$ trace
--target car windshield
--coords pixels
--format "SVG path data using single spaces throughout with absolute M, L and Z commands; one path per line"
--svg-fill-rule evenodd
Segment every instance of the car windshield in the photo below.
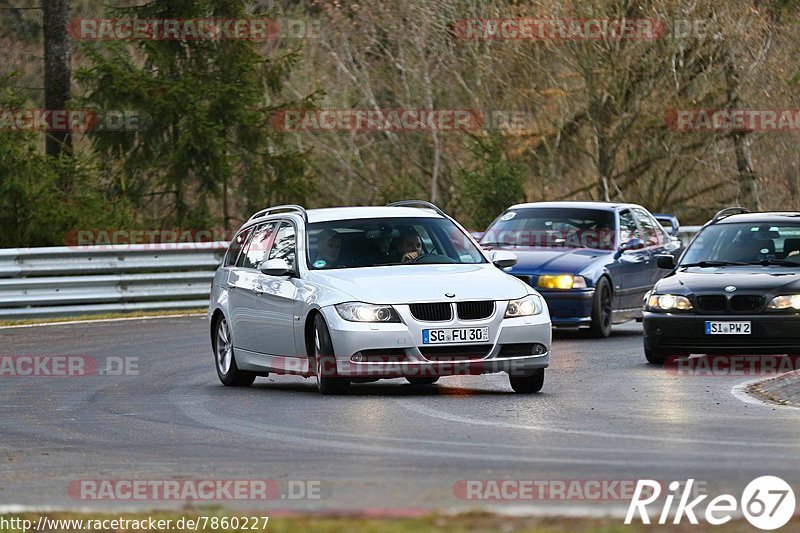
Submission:
M 307 224 L 307 258 L 309 269 L 316 270 L 338 268 L 353 268 L 405 264 L 475 264 L 488 262 L 470 238 L 451 221 L 443 218 L 411 217 L 397 218 L 340 220 Z
M 698 265 L 703 266 L 723 266 L 727 264 L 772 264 L 790 267 L 800 267 L 800 224 L 748 223 L 722 223 L 709 226 L 699 234 L 689 247 L 680 262 L 680 266 Z
M 541 207 L 508 210 L 487 229 L 480 242 L 486 245 L 504 245 L 558 248 L 587 248 L 609 250 L 614 249 L 614 212 L 605 210 L 577 208 L 562 208 Z

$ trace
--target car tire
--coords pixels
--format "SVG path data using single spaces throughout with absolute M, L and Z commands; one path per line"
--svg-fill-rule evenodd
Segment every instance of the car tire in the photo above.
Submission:
M 236 363 L 231 334 L 225 316 L 217 319 L 215 331 L 213 338 L 213 348 L 215 359 L 215 365 L 219 379 L 225 386 L 233 386 L 244 387 L 252 385 L 256 378 L 255 374 L 239 370 Z
M 588 335 L 593 338 L 606 338 L 610 336 L 612 327 L 613 294 L 611 289 L 611 285 L 606 277 L 601 277 L 596 286 L 592 307 L 591 324 L 588 330 Z
M 645 347 L 644 351 L 645 353 L 645 357 L 648 363 L 654 365 L 663 365 L 666 361 L 670 354 L 662 352 L 657 351 L 653 351 Z
M 404 378 L 411 384 L 414 385 L 431 385 L 437 382 L 439 378 L 437 375 L 432 377 L 408 377 Z
M 318 389 L 321 394 L 326 395 L 343 394 L 349 389 L 350 383 L 347 379 L 339 377 L 336 373 L 336 364 L 332 342 L 327 325 L 322 315 L 317 314 L 314 319 L 313 337 L 311 340 L 311 349 L 314 360 L 315 373 L 317 377 Z
M 509 381 L 514 392 L 526 394 L 537 393 L 542 389 L 544 384 L 545 369 L 541 368 L 534 371 L 530 374 L 522 376 L 509 375 Z

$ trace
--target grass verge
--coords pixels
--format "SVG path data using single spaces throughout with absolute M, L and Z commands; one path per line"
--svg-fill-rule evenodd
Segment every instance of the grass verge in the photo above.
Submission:
M 10 320 L 0 320 L 0 326 L 30 325 L 82 321 L 102 320 L 124 318 L 151 317 L 168 316 L 199 315 L 206 314 L 208 310 L 204 308 L 197 309 L 162 311 L 140 311 L 122 312 L 82 315 L 70 317 L 30 319 Z

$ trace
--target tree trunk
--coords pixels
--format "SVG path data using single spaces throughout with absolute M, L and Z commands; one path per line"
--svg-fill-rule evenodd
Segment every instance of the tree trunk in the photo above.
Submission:
M 597 149 L 597 166 L 601 196 L 601 201 L 610 202 L 610 180 L 612 173 L 613 162 L 609 153 L 607 138 L 604 130 L 596 135 Z M 598 128 L 602 128 L 602 125 L 598 125 Z
M 800 196 L 800 179 L 796 173 L 791 173 L 787 178 L 787 182 L 789 190 L 791 203 L 791 209 L 796 209 L 798 205 L 798 201 Z
M 753 169 L 752 158 L 750 147 L 750 142 L 748 137 L 749 133 L 738 131 L 732 134 L 733 141 L 738 172 L 739 190 L 739 197 L 742 205 L 756 210 L 761 210 L 758 180 L 758 178 Z
M 732 131 L 731 138 L 733 142 L 738 176 L 739 190 L 738 199 L 741 206 L 760 211 L 759 182 L 753 167 L 749 136 L 751 131 Z M 728 111 L 738 109 L 740 105 L 740 97 L 741 79 L 730 50 L 730 44 L 725 49 L 725 63 L 724 67 L 726 80 L 726 92 Z
M 44 107 L 49 110 L 64 110 L 70 98 L 71 88 L 71 77 L 70 68 L 71 50 L 69 37 L 67 33 L 67 26 L 69 22 L 69 0 L 47 0 L 42 2 L 43 18 L 44 50 Z M 72 155 L 72 142 L 71 133 L 68 128 L 63 131 L 48 130 L 46 134 L 45 149 L 47 155 L 58 157 L 62 154 Z

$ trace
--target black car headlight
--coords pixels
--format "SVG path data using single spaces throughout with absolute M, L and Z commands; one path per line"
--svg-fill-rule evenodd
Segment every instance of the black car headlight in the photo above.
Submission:
M 400 322 L 399 317 L 392 306 L 388 305 L 377 305 L 360 302 L 347 302 L 334 306 L 338 314 L 345 320 L 355 322 L 374 322 L 395 323 Z
M 767 307 L 769 310 L 800 310 L 800 294 L 795 294 L 791 295 L 783 295 L 777 296 L 771 300 Z
M 693 309 L 693 306 L 690 300 L 686 297 L 681 295 L 663 294 L 652 294 L 647 298 L 646 309 L 650 311 L 688 311 Z

